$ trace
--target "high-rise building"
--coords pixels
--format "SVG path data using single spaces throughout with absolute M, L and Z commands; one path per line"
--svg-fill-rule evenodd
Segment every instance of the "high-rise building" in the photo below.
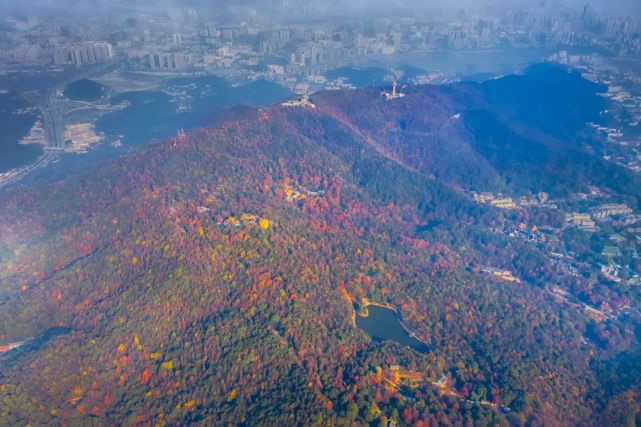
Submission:
M 148 54 L 149 69 L 170 70 L 178 70 L 187 68 L 191 63 L 189 56 L 182 53 L 176 52 L 171 53 L 153 52 L 153 53 Z
M 83 65 L 94 64 L 107 61 L 113 58 L 114 54 L 112 45 L 107 42 L 88 42 L 69 47 L 65 47 L 57 49 L 53 52 L 52 57 L 53 63 L 62 65 L 66 64 Z

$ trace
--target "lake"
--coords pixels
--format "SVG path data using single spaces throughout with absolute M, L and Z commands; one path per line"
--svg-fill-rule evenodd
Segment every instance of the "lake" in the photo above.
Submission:
M 9 93 L 5 94 L 0 94 L 0 123 L 2 127 L 2 131 L 0 134 L 0 173 L 5 172 L 11 169 L 27 165 L 36 160 L 43 152 L 42 146 L 38 145 L 22 145 L 18 142 L 28 134 L 31 128 L 37 119 L 37 115 L 33 112 L 26 110 L 32 106 L 16 94 Z
M 409 347 L 421 352 L 426 352 L 429 350 L 428 346 L 415 338 L 411 337 L 407 331 L 402 326 L 397 316 L 396 312 L 391 309 L 378 306 L 370 305 L 366 308 L 370 314 L 366 317 L 361 317 L 356 311 L 356 323 L 357 327 L 363 330 L 375 341 L 381 341 L 390 340 Z
M 120 139 L 125 144 L 139 144 L 155 140 L 165 139 L 175 135 L 179 129 L 187 130 L 207 125 L 224 109 L 238 105 L 254 106 L 258 107 L 273 104 L 288 97 L 292 94 L 286 89 L 274 83 L 262 80 L 239 86 L 233 86 L 226 80 L 213 76 L 191 78 L 178 78 L 169 80 L 166 85 L 167 92 L 151 91 L 129 92 L 117 96 L 110 100 L 112 104 L 128 103 L 128 108 L 105 115 L 96 122 L 96 130 L 103 133 L 111 139 Z M 181 93 L 178 103 L 169 93 Z M 178 107 L 181 102 L 190 107 L 182 110 Z
M 188 130 L 210 124 L 224 109 L 240 105 L 259 107 L 274 104 L 292 95 L 290 91 L 274 83 L 263 80 L 254 81 L 244 85 L 233 85 L 225 79 L 213 76 L 169 79 L 161 90 L 126 92 L 111 98 L 108 102 L 114 105 L 128 103 L 126 108 L 105 115 L 95 122 L 96 131 L 103 134 L 111 141 L 120 140 L 124 145 L 117 149 L 108 144 L 102 144 L 80 157 L 76 154 L 63 154 L 57 163 L 32 172 L 29 177 L 60 177 L 72 170 L 86 167 L 95 162 L 122 154 L 137 146 L 154 141 L 162 140 L 176 135 L 179 129 Z M 21 145 L 17 142 L 27 134 L 37 117 L 33 114 L 16 114 L 18 110 L 31 106 L 16 94 L 0 94 L 0 125 L 4 128 L 0 138 L 0 172 L 27 165 L 35 161 L 44 150 L 41 145 Z M 109 90 L 89 80 L 80 80 L 70 84 L 67 89 L 74 99 L 95 99 L 101 93 L 105 93 Z M 190 108 L 180 109 L 179 104 L 170 93 L 180 93 Z
M 463 80 L 482 81 L 492 78 L 498 74 L 511 74 L 519 71 L 531 64 L 543 61 L 551 52 L 533 49 L 498 49 L 496 50 L 435 51 L 404 53 L 367 59 L 361 62 L 359 66 L 346 66 L 328 71 L 325 76 L 331 80 L 341 77 L 347 78 L 347 82 L 357 87 L 381 86 L 389 83 L 385 79 L 392 69 L 401 71 L 403 74 L 400 80 L 405 82 L 420 75 L 437 71 L 441 71 L 450 76 L 457 76 Z
M 396 67 L 405 68 L 416 68 L 431 72 L 439 70 L 449 74 L 456 74 L 464 77 L 487 73 L 492 74 L 510 74 L 516 72 L 533 63 L 541 62 L 552 52 L 541 49 L 511 49 L 477 50 L 452 50 L 402 53 L 374 59 L 363 64 L 370 67 L 392 68 Z

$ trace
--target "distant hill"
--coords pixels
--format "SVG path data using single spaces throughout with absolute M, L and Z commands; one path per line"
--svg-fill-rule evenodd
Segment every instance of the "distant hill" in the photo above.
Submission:
M 212 126 L 149 147 L 60 181 L 4 192 L 0 227 L 0 345 L 63 329 L 67 332 L 44 341 L 39 349 L 0 367 L 0 424 L 102 424 L 385 425 L 389 419 L 401 425 L 612 425 L 638 415 L 639 381 L 634 357 L 620 362 L 612 355 L 635 348 L 588 345 L 580 341 L 585 334 L 615 337 L 622 343 L 636 342 L 630 330 L 598 329 L 575 310 L 560 308 L 545 288 L 549 283 L 578 288 L 583 279 L 561 275 L 544 252 L 491 230 L 518 215 L 473 203 L 469 191 L 565 195 L 595 184 L 624 194 L 638 207 L 641 188 L 638 176 L 603 161 L 585 145 L 591 132 L 585 125 L 602 106 L 597 88 L 563 69 L 544 67 L 486 83 L 406 87 L 401 98 L 386 101 L 379 88 L 313 94 L 313 107 L 238 108 Z M 352 299 L 373 301 L 396 306 L 406 320 L 433 348 L 424 354 L 393 342 L 375 342 L 354 325 Z M 479 265 L 503 266 L 524 280 L 520 283 L 499 282 L 479 272 Z

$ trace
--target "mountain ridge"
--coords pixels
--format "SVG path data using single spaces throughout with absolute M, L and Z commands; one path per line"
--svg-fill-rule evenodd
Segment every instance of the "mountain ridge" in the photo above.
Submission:
M 610 360 L 608 349 L 581 345 L 581 338 L 592 326 L 573 310 L 560 310 L 545 288 L 549 282 L 574 287 L 580 280 L 561 276 L 540 250 L 489 231 L 513 218 L 511 213 L 473 202 L 470 191 L 565 192 L 584 187 L 585 172 L 558 185 L 527 164 L 540 136 L 527 132 L 537 121 L 510 122 L 486 98 L 482 84 L 464 83 L 445 87 L 405 87 L 403 98 L 386 101 L 378 89 L 313 94 L 314 108 L 276 106 L 258 110 L 239 109 L 223 122 L 143 149 L 131 155 L 27 192 L 17 189 L 4 193 L 6 202 L 0 222 L 0 340 L 15 341 L 61 326 L 71 330 L 2 372 L 0 420 L 9 425 L 20 422 L 87 424 L 127 420 L 126 424 L 160 423 L 325 424 L 378 423 L 391 418 L 402 424 L 439 423 L 594 425 L 631 411 L 625 393 L 639 393 L 634 387 L 610 391 L 595 363 Z M 435 346 L 425 355 L 392 342 L 376 343 L 352 324 L 353 308 L 346 295 L 399 306 L 406 320 Z M 444 373 L 462 398 L 441 395 L 429 382 L 397 393 L 380 380 L 394 364 L 436 379 Z M 570 141 L 558 149 L 559 139 L 543 132 L 551 159 L 582 171 L 581 146 Z M 499 282 L 474 270 L 489 263 L 512 270 L 524 280 L 521 284 Z M 505 128 L 505 136 L 477 128 L 485 122 L 467 123 L 474 111 L 485 111 Z M 520 131 L 524 148 L 509 157 L 502 151 Z M 589 172 L 597 178 L 610 170 L 602 161 L 584 154 L 593 165 Z M 511 409 L 508 413 L 466 402 L 488 400 Z M 632 351 L 631 338 L 622 333 L 620 348 Z M 613 188 L 628 188 L 637 183 L 616 179 Z M 572 79 L 580 77 L 557 69 L 555 76 Z M 512 159 L 512 169 L 496 168 L 506 158 Z

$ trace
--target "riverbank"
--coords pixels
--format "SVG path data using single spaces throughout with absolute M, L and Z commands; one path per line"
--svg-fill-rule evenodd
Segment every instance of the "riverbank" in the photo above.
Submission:
M 37 337 L 29 338 L 22 341 L 11 343 L 6 345 L 7 349 L 0 353 L 0 378 L 2 375 L 4 370 L 8 369 L 17 364 L 26 356 L 39 350 L 53 339 L 59 336 L 70 332 L 70 329 L 62 327 L 55 327 L 45 331 Z

